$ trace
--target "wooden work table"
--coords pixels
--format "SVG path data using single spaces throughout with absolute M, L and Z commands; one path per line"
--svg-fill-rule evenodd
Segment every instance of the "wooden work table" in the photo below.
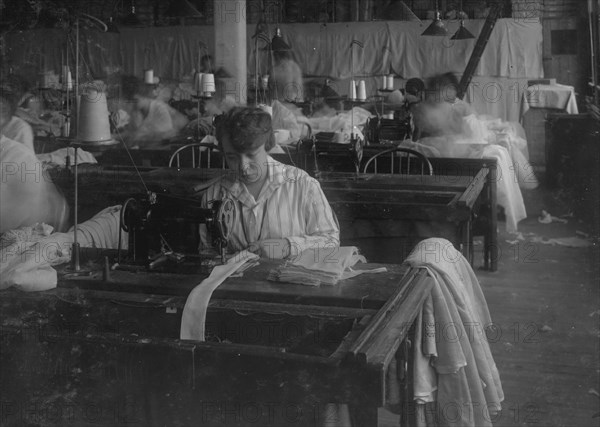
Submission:
M 241 278 L 229 278 L 213 293 L 207 316 L 206 341 L 179 340 L 181 314 L 187 295 L 203 278 L 202 274 L 177 274 L 112 271 L 109 280 L 103 280 L 97 261 L 84 262 L 84 268 L 91 268 L 92 275 L 83 277 L 60 274 L 58 287 L 51 291 L 28 293 L 11 290 L 1 292 L 0 319 L 3 335 L 0 367 L 4 393 L 24 405 L 42 405 L 61 400 L 57 396 L 69 395 L 79 397 L 74 406 L 93 403 L 99 407 L 109 398 L 131 399 L 139 405 L 138 420 L 142 425 L 179 424 L 186 416 L 194 416 L 189 422 L 196 426 L 205 415 L 205 404 L 252 402 L 260 406 L 268 402 L 312 408 L 332 403 L 349 403 L 358 425 L 377 425 L 377 408 L 390 403 L 388 371 L 393 361 L 400 356 L 398 351 L 432 285 L 432 281 L 423 271 L 398 265 L 386 265 L 387 273 L 366 273 L 331 286 L 311 287 L 266 281 L 267 272 L 278 262 L 262 260 L 259 265 L 245 272 Z M 4 414 L 7 420 L 18 422 L 23 413 L 16 411 Z M 360 268 L 371 269 L 382 265 L 363 264 Z M 202 419 L 202 425 L 213 425 L 209 420 Z M 55 425 L 67 425 L 62 418 Z
M 324 192 L 340 221 L 342 244 L 363 246 L 370 259 L 387 262 L 400 262 L 420 239 L 431 237 L 442 237 L 448 239 L 469 259 L 473 260 L 472 227 L 479 206 L 485 198 L 491 206 L 491 218 L 495 217 L 495 195 L 494 169 L 478 163 L 481 167 L 472 175 L 434 175 L 430 176 L 377 174 L 359 174 L 344 172 L 321 172 L 318 177 Z M 142 168 L 136 170 L 130 167 L 91 165 L 84 165 L 79 168 L 80 202 L 80 218 L 87 219 L 104 207 L 121 203 L 132 195 L 144 193 L 146 189 L 186 197 L 199 197 L 210 181 L 230 171 L 221 169 Z M 395 236 L 401 238 L 407 237 L 405 247 L 392 259 L 377 259 L 377 244 L 369 253 L 368 243 L 360 240 L 368 237 L 372 242 L 379 237 L 395 235 L 379 228 L 398 225 L 402 222 L 403 229 L 397 231 Z M 489 264 L 492 270 L 496 269 L 496 221 L 490 221 L 485 224 L 489 238 L 485 246 L 489 250 L 485 258 L 486 268 Z M 54 175 L 56 181 L 72 201 L 73 179 L 72 174 L 64 171 Z M 378 221 L 377 229 L 372 228 L 361 234 L 357 221 Z M 391 221 L 395 223 L 386 225 L 383 221 Z M 85 194 L 95 194 L 92 199 Z

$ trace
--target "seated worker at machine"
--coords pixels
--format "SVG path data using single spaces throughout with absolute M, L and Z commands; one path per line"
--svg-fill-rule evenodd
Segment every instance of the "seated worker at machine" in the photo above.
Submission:
M 405 98 L 408 104 L 414 104 L 422 101 L 424 96 L 425 90 L 425 85 L 423 81 L 419 78 L 412 78 L 407 80 L 405 86 Z
M 10 112 L 6 110 L 6 105 L 4 92 L 0 92 L 0 145 L 0 163 L 1 169 L 0 192 L 0 234 L 13 229 L 26 226 L 31 226 L 42 222 L 52 226 L 59 231 L 67 225 L 68 217 L 68 206 L 64 198 L 58 191 L 42 168 L 42 162 L 37 159 L 33 151 L 21 143 L 5 137 L 3 131 L 11 117 Z
M 8 90 L 2 89 L 0 95 L 1 110 L 0 114 L 2 115 L 2 125 L 0 133 L 5 137 L 11 140 L 21 143 L 34 153 L 34 136 L 32 128 L 26 121 L 18 117 L 16 114 L 18 100 L 16 94 Z
M 302 73 L 299 64 L 293 59 L 290 50 L 273 50 L 274 65 L 270 72 L 269 89 L 272 100 L 278 100 L 282 102 L 304 102 L 304 86 Z
M 266 153 L 275 144 L 270 115 L 259 108 L 235 107 L 216 120 L 216 137 L 232 174 L 222 177 L 207 189 L 201 202 L 206 208 L 214 201 L 230 198 L 235 202 L 239 218 L 230 231 L 228 250 L 233 253 L 247 248 L 263 257 L 279 259 L 297 255 L 301 251 L 311 248 L 339 246 L 339 226 L 317 180 L 300 169 L 280 163 Z M 200 224 L 201 249 L 211 248 L 206 227 Z
M 420 129 L 416 128 L 414 117 L 415 111 L 423 100 L 425 92 L 425 83 L 419 78 L 410 78 L 405 85 L 405 109 L 406 113 L 409 117 L 411 130 L 410 137 L 413 141 L 417 141 L 420 137 Z
M 150 84 L 146 84 L 138 80 L 133 83 L 135 89 L 129 88 L 129 94 L 125 94 L 133 99 L 133 103 L 130 105 L 131 111 L 128 115 L 130 116 L 128 124 L 120 123 L 126 127 L 122 133 L 124 139 L 132 146 L 147 147 L 151 145 L 156 145 L 177 135 L 187 123 L 187 119 L 180 113 L 163 101 L 157 98 L 157 89 L 156 85 Z M 124 113 L 119 112 L 119 119 L 121 119 L 120 115 Z M 129 84 L 131 87 L 132 83 L 130 80 Z
M 451 73 L 446 73 L 432 78 L 428 80 L 426 99 L 414 107 L 414 113 L 415 125 L 421 131 L 419 137 L 462 134 L 463 129 L 463 118 L 472 113 L 470 106 L 465 102 L 458 98 L 459 84 L 458 79 Z

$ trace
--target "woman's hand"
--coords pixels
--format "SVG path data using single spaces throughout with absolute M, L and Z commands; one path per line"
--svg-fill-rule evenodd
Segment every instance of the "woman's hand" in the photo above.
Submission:
M 290 254 L 290 244 L 289 240 L 285 239 L 265 239 L 250 244 L 248 250 L 259 255 L 261 258 L 276 259 L 283 259 L 287 258 Z

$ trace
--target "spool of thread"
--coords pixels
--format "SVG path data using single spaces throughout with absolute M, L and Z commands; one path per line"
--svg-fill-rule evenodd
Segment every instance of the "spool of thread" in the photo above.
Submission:
M 73 89 L 73 85 L 72 76 L 70 71 L 68 71 L 66 75 L 66 83 L 65 85 L 66 89 L 71 90 Z
M 199 72 L 197 74 L 196 72 L 194 83 L 194 88 L 196 92 L 202 92 L 202 79 L 204 74 Z
M 64 137 L 69 137 L 70 135 L 70 122 L 69 118 L 66 118 L 61 129 L 61 136 Z
M 356 84 L 355 80 L 351 80 L 349 90 L 349 97 L 351 100 L 355 100 L 357 95 L 356 90 Z
M 206 96 L 211 96 L 210 94 L 216 92 L 215 82 L 214 78 L 214 74 L 210 73 L 205 73 L 202 77 L 202 90 Z
M 87 143 L 91 145 L 105 145 L 117 142 L 112 137 L 110 132 L 109 115 L 106 96 L 104 92 L 99 91 L 97 87 L 88 87 L 80 97 L 79 108 L 79 119 L 77 133 L 77 140 L 83 143 Z
M 393 90 L 394 88 L 394 76 L 395 75 L 391 74 L 387 76 L 387 81 L 386 88 L 390 90 Z
M 147 84 L 154 84 L 154 76 L 153 69 L 149 69 L 144 71 L 144 82 Z
M 363 101 L 367 100 L 366 99 L 366 85 L 364 80 L 360 80 L 359 82 L 358 89 L 358 100 Z
M 388 89 L 387 84 L 387 76 L 383 76 L 382 81 L 382 89 L 384 90 Z

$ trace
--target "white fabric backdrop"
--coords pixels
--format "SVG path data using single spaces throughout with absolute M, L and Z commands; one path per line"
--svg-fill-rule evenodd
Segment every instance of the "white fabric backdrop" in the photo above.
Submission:
M 375 78 L 388 73 L 390 68 L 403 79 L 418 77 L 425 79 L 435 74 L 450 71 L 461 75 L 467 65 L 475 40 L 452 41 L 447 37 L 424 37 L 420 35 L 428 24 L 402 21 L 375 21 L 331 24 L 280 24 L 284 38 L 292 46 L 294 55 L 307 78 L 328 76 L 337 79 L 338 91 L 342 94 L 347 94 L 348 82 L 352 75 L 351 47 L 352 39 L 362 43 L 363 47 L 353 45 L 355 78 L 367 80 L 367 90 L 373 95 L 380 81 Z M 118 72 L 143 76 L 143 69 L 152 68 L 155 76 L 165 79 L 179 80 L 191 76 L 192 70 L 198 68 L 198 58 L 206 52 L 200 45 L 205 45 L 214 58 L 214 35 L 212 26 L 181 26 L 177 27 L 120 28 L 120 34 L 103 33 L 83 28 L 80 33 L 81 82 Z M 527 79 L 543 77 L 542 54 L 542 26 L 538 21 L 530 20 L 500 19 L 496 24 L 472 81 L 477 84 L 466 99 L 477 109 L 505 120 L 518 120 L 518 104 Z M 6 58 L 15 71 L 26 65 L 41 72 L 51 70 L 58 74 L 64 61 L 67 43 L 67 34 L 65 30 L 53 29 L 6 34 Z M 267 73 L 269 57 L 263 41 L 258 42 L 259 54 L 255 56 L 254 26 L 248 26 L 248 73 L 254 74 L 256 56 L 259 60 L 260 73 Z M 484 20 L 469 20 L 465 25 L 476 36 L 484 24 Z M 458 22 L 446 22 L 451 35 L 458 29 Z M 70 64 L 74 64 L 74 42 L 70 42 Z M 274 26 L 270 25 L 270 33 L 274 34 Z M 403 86 L 400 79 L 396 87 Z

